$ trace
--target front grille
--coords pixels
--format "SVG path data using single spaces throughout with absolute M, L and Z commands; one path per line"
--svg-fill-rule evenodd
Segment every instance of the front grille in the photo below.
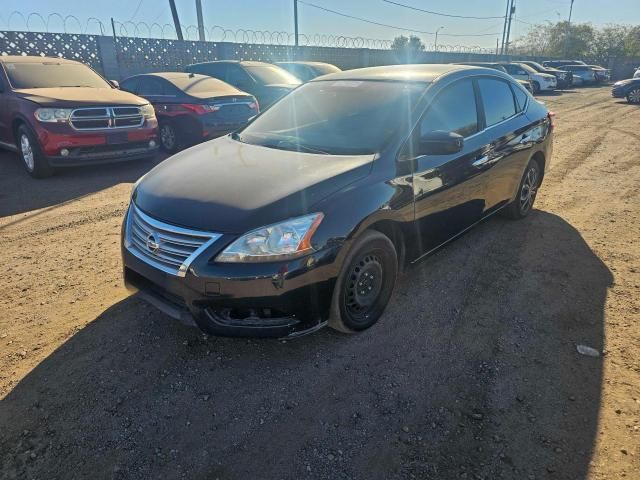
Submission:
M 149 265 L 175 276 L 184 277 L 191 262 L 203 251 L 220 238 L 220 234 L 192 230 L 168 224 L 154 219 L 145 214 L 132 203 L 127 216 L 125 234 L 125 246 L 132 254 Z
M 72 127 L 77 130 L 96 130 L 139 127 L 144 123 L 144 116 L 138 107 L 92 107 L 88 108 L 80 108 L 73 111 L 71 115 L 70 120 Z

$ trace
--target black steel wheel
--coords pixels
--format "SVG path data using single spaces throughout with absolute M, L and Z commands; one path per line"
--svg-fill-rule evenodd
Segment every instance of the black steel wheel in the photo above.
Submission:
M 380 232 L 368 231 L 363 234 L 355 243 L 345 260 L 334 291 L 331 316 L 329 325 L 342 332 L 351 333 L 368 328 L 378 321 L 390 299 L 396 280 L 398 267 L 396 250 L 391 240 Z

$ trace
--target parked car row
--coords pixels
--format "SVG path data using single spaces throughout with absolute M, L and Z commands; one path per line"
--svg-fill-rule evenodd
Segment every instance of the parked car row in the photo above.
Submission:
M 303 83 L 320 76 L 340 72 L 339 68 L 326 63 L 293 61 L 271 64 L 263 62 L 230 60 L 205 62 L 187 66 L 184 72 L 159 72 L 132 76 L 119 83 L 106 80 L 85 64 L 56 58 L 0 56 L 0 146 L 18 151 L 28 172 L 35 177 L 51 176 L 55 168 L 135 159 L 154 156 L 159 146 L 169 153 L 227 134 L 243 127 L 254 117 Z M 573 60 L 547 62 L 469 62 L 465 64 L 501 71 L 509 75 L 530 92 L 537 93 L 582 84 L 608 81 L 609 75 L 606 69 Z M 619 82 L 614 87 L 614 96 L 627 97 L 632 104 L 639 102 L 633 82 Z

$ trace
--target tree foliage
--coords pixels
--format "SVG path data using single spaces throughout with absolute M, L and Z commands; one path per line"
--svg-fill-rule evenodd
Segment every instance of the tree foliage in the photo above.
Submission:
M 395 37 L 391 45 L 391 49 L 405 53 L 415 53 L 420 52 L 425 50 L 425 45 L 419 37 L 412 35 L 408 37 L 401 35 L 402 36 Z
M 573 24 L 569 27 L 568 22 L 563 22 L 541 24 L 533 26 L 525 35 L 517 39 L 513 44 L 510 52 L 515 53 L 541 56 L 591 59 L 595 62 L 604 64 L 613 58 L 624 57 L 640 57 L 640 26 L 632 26 L 612 24 L 601 27 L 595 27 L 587 23 Z

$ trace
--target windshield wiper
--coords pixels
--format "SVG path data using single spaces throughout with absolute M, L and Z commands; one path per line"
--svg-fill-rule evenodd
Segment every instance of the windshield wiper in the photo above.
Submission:
M 330 154 L 329 152 L 322 150 L 309 146 L 290 140 L 279 140 L 272 143 L 261 143 L 261 145 L 265 147 L 284 150 L 289 151 L 296 151 L 310 153 L 314 153 L 326 155 Z

